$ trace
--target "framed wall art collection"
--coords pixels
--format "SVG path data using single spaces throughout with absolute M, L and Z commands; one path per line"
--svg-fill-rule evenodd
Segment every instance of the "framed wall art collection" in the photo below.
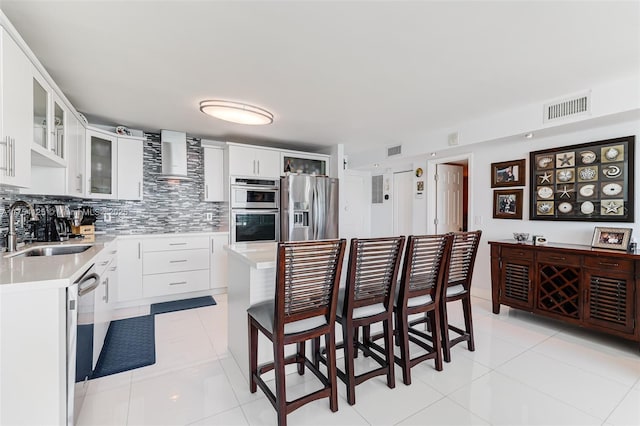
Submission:
M 530 220 L 617 222 L 634 222 L 634 194 L 633 190 L 634 176 L 634 136 L 619 138 L 544 150 L 530 152 Z

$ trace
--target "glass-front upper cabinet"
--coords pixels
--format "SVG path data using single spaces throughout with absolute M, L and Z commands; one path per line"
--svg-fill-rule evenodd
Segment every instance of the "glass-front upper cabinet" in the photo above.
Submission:
M 58 101 L 54 99 L 53 106 L 53 112 L 54 116 L 52 124 L 53 127 L 52 132 L 53 141 L 52 142 L 52 151 L 62 158 L 66 158 L 65 147 L 65 110 L 60 106 Z
M 329 156 L 299 153 L 292 153 L 284 152 L 282 155 L 282 171 L 285 173 L 292 173 L 316 175 L 329 175 Z
M 33 79 L 33 143 L 38 146 L 54 154 L 60 158 L 65 158 L 65 118 L 66 111 L 61 101 L 43 81 L 35 77 Z
M 47 118 L 49 115 L 49 94 L 37 79 L 33 78 L 33 127 L 34 131 L 33 138 L 34 143 L 46 149 L 49 149 L 47 124 Z
M 88 196 L 92 198 L 115 198 L 117 185 L 116 177 L 117 137 L 108 133 L 104 133 L 97 130 L 87 129 L 87 158 L 86 167 Z

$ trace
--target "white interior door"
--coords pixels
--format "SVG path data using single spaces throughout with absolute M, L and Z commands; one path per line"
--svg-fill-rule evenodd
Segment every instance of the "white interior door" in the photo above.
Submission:
M 463 227 L 463 166 L 443 164 L 437 164 L 436 169 L 437 178 L 436 181 L 436 218 L 435 225 L 436 233 L 442 233 L 462 231 Z
M 340 204 L 342 209 L 339 220 L 339 232 L 340 238 L 345 238 L 349 240 L 352 238 L 367 238 L 371 236 L 370 222 L 371 214 L 371 186 L 370 182 L 371 178 L 368 173 L 361 173 L 350 171 L 346 171 L 340 183 L 341 200 Z
M 412 233 L 413 213 L 412 197 L 413 191 L 413 173 L 409 171 L 394 173 L 393 180 L 393 231 L 394 235 L 403 235 L 407 236 Z

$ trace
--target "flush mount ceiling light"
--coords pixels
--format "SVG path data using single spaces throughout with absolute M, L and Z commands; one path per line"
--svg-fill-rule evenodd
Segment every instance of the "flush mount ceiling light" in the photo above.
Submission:
M 266 110 L 258 107 L 236 102 L 220 100 L 205 100 L 200 103 L 200 110 L 204 113 L 213 117 L 234 123 L 252 125 L 264 125 L 273 123 L 273 114 Z

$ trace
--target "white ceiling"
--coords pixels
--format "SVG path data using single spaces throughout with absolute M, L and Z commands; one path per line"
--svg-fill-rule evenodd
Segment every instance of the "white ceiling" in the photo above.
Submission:
M 348 152 L 418 140 L 428 132 L 532 102 L 540 102 L 587 89 L 605 81 L 640 74 L 640 2 L 588 1 L 496 1 L 407 2 L 403 1 L 255 1 L 63 1 L 1 0 L 1 8 L 73 104 L 93 122 L 148 130 L 173 129 L 212 139 L 309 148 L 344 143 Z M 227 123 L 206 116 L 198 110 L 199 100 L 222 99 L 245 102 L 266 108 L 276 116 L 273 125 L 253 127 Z

